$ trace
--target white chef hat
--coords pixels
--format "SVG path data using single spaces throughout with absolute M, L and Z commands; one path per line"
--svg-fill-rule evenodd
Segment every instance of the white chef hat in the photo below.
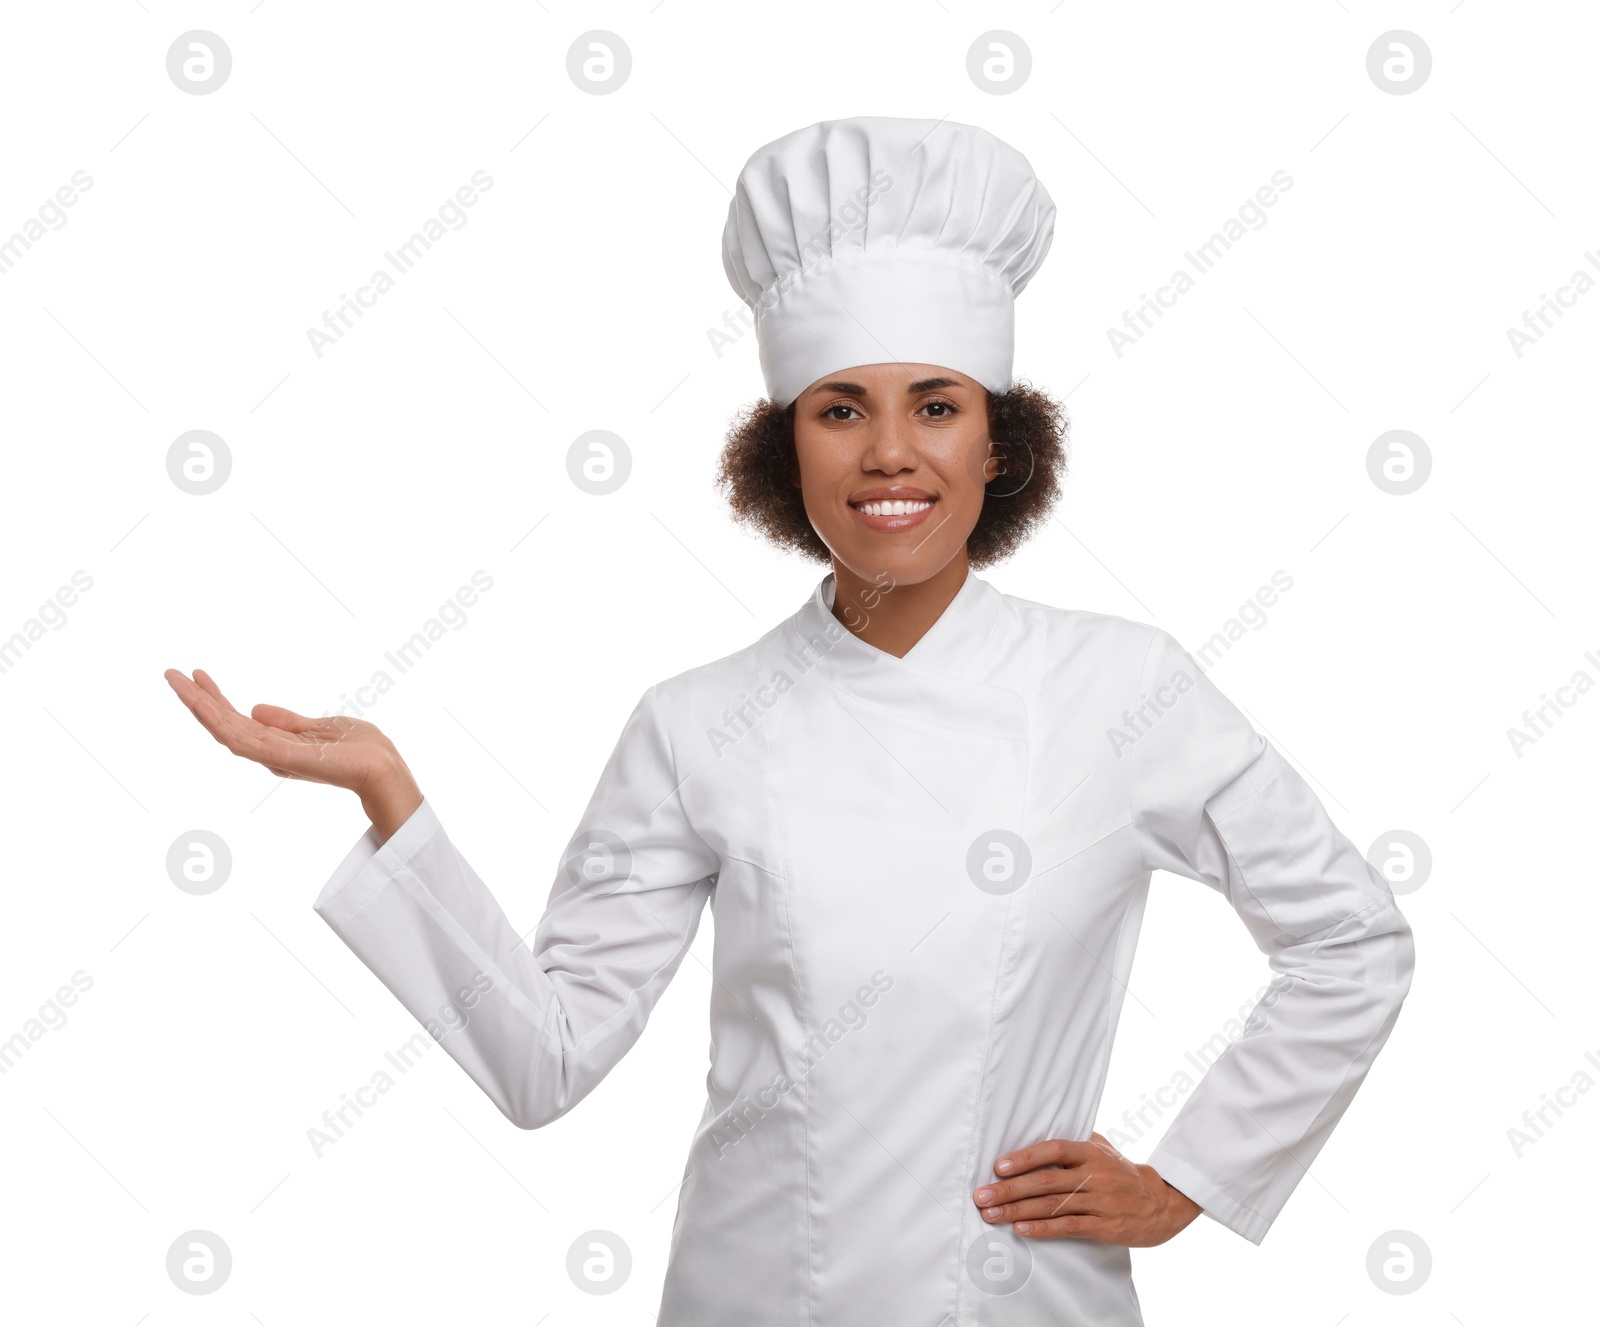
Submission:
M 734 289 L 752 310 L 768 398 L 786 407 L 812 382 L 844 368 L 885 362 L 926 363 L 953 368 L 999 393 L 1011 385 L 1014 301 L 1043 262 L 1053 238 L 1055 206 L 1023 154 L 981 128 L 950 121 L 892 117 L 858 117 L 821 122 L 778 138 L 755 151 L 740 173 L 723 234 L 723 267 Z

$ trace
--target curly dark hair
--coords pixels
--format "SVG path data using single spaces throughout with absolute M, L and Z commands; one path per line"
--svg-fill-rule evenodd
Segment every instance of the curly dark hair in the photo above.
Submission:
M 1002 461 L 1000 473 L 986 485 L 984 503 L 967 546 L 969 565 L 977 570 L 1013 554 L 1055 507 L 1067 466 L 1070 423 L 1062 405 L 1024 380 L 1018 380 L 1002 393 L 986 392 L 988 431 Z M 791 482 L 798 473 L 794 439 L 795 404 L 783 408 L 764 398 L 740 410 L 729 427 L 715 482 L 731 505 L 735 520 L 782 547 L 821 564 L 831 564 L 831 555 L 807 518 L 800 489 Z

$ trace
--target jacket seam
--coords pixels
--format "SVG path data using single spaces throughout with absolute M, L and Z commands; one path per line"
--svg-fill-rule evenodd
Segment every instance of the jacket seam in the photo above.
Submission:
M 687 779 L 679 780 L 677 773 L 678 765 L 670 728 L 661 718 L 658 703 L 658 683 L 647 689 L 643 703 L 648 711 L 648 717 L 657 730 L 665 749 L 673 786 L 670 796 L 676 801 L 684 822 L 694 834 L 698 842 L 706 849 L 707 855 L 718 861 L 720 870 L 711 874 L 720 874 L 721 855 L 713 849 L 700 833 L 682 796 L 682 788 Z
M 804 1044 L 810 1037 L 809 1016 L 799 970 L 794 931 L 792 876 L 785 822 L 780 813 L 775 784 L 777 750 L 787 713 L 779 711 L 772 725 L 761 725 L 758 739 L 764 743 L 764 769 L 768 812 L 781 871 L 760 868 L 780 881 L 785 943 L 796 1012 Z M 811 1131 L 812 1087 L 809 1073 L 800 1077 L 801 1106 L 800 1119 L 805 1187 L 803 1207 L 805 1223 L 806 1265 L 805 1320 L 809 1325 L 815 1321 L 815 1252 L 812 1223 L 813 1189 Z M 779 1047 L 780 1067 L 783 1053 Z
M 1277 921 L 1271 910 L 1251 886 L 1250 878 L 1240 862 L 1221 825 L 1207 811 L 1206 816 L 1211 819 L 1232 873 L 1237 875 L 1239 884 L 1252 902 L 1273 925 L 1276 930 L 1295 945 L 1317 941 L 1320 947 L 1319 937 L 1325 939 L 1347 924 L 1361 920 L 1377 910 L 1393 902 L 1392 896 L 1376 898 L 1368 905 L 1313 930 L 1300 934 L 1290 931 Z M 1225 894 L 1231 907 L 1238 913 L 1238 906 L 1229 891 Z M 1260 789 L 1262 793 L 1282 776 L 1281 772 Z M 1254 795 L 1235 809 L 1241 809 L 1255 799 Z
M 1090 1099 L 1098 1104 L 1103 1098 L 1115 1036 L 1115 1024 L 1121 1013 L 1120 998 L 1114 998 L 1107 984 L 1105 1020 L 1103 1027 L 1098 1082 Z M 1121 984 L 1116 977 L 1117 963 L 1122 951 L 1129 918 L 1139 891 L 1134 889 L 1129 891 L 1119 922 L 1117 937 L 1112 953 L 1112 968 L 1108 974 L 1111 983 Z M 1148 878 L 1144 887 L 1148 891 Z
M 738 862 L 766 875 L 778 879 L 786 879 L 785 875 L 771 866 L 733 852 L 724 852 L 719 854 L 722 860 L 729 862 Z
M 1015 926 L 1017 890 L 1006 895 L 1004 915 L 988 1014 L 985 1040 L 980 1063 L 969 1130 L 965 1173 L 970 1176 L 974 1169 L 981 1120 L 984 1112 L 988 1074 L 997 1035 L 997 1008 L 1006 979 L 1014 969 L 1017 959 L 1017 950 L 1013 944 L 1013 931 Z M 967 1283 L 963 1275 L 962 1238 L 975 1207 L 969 1202 L 962 1207 L 962 1216 L 956 1223 L 956 1256 L 957 1260 L 955 1322 L 960 1325 L 966 1301 Z M 1026 807 L 1031 786 L 1032 764 L 1028 739 L 1025 735 L 1022 756 L 1023 784 L 1020 805 Z M 1024 695 L 1023 702 L 1031 720 Z
M 1141 865 L 1146 870 L 1154 868 L 1145 850 L 1142 832 L 1139 827 L 1137 786 L 1139 779 L 1137 742 L 1129 752 L 1129 760 L 1123 781 L 1128 804 L 1129 820 L 1134 829 L 1135 845 L 1138 851 Z M 1144 681 L 1152 653 L 1161 633 L 1159 628 L 1152 626 L 1147 644 L 1134 680 L 1133 695 L 1135 699 L 1143 689 Z

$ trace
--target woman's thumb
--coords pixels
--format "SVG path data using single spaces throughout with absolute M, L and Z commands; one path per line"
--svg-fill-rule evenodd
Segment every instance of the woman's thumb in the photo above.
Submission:
M 278 706 L 258 703 L 251 711 L 251 717 L 262 724 L 291 733 L 302 733 L 319 721 L 308 718 L 288 709 Z

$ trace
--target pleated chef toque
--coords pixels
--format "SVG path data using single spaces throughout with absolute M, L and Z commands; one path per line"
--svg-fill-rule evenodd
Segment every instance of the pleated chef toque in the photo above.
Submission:
M 1015 299 L 1035 274 L 1050 248 L 1056 207 L 1023 154 L 981 128 L 945 120 L 885 117 L 827 120 L 790 133 L 758 149 L 741 170 L 723 234 L 723 267 L 734 289 L 752 310 L 768 398 L 785 407 L 814 381 L 844 368 L 885 362 L 928 363 L 956 369 L 998 393 L 1011 385 Z

